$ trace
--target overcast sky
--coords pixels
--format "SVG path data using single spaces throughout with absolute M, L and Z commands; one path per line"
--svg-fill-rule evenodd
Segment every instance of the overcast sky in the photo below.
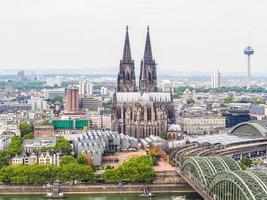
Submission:
M 1 70 L 15 70 L 19 69 L 34 70 L 43 70 L 84 72 L 93 73 L 102 72 L 117 73 L 120 57 L 121 59 L 125 32 L 125 26 L 129 24 L 129 30 L 132 53 L 138 75 L 143 52 L 147 25 L 150 26 L 151 39 L 153 51 L 160 73 L 195 72 L 201 72 L 210 73 L 216 69 L 224 73 L 234 72 L 241 75 L 245 74 L 246 68 L 246 59 L 242 51 L 249 43 L 255 50 L 255 54 L 252 59 L 252 73 L 257 74 L 267 73 L 267 0 L 261 0 L 0 0 L 0 64 Z

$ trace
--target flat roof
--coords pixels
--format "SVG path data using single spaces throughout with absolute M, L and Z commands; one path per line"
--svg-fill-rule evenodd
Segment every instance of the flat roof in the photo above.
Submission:
M 204 144 L 207 143 L 213 145 L 218 145 L 220 144 L 224 146 L 229 146 L 237 144 L 248 143 L 256 141 L 267 141 L 267 137 L 248 137 L 235 135 L 231 135 L 225 133 L 221 134 L 204 135 L 194 136 L 188 136 L 184 139 L 187 140 L 191 143 L 196 142 L 200 144 Z

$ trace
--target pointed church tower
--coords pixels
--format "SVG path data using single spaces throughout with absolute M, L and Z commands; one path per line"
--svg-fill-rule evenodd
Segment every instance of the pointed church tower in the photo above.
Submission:
M 120 60 L 120 67 L 117 80 L 117 91 L 120 92 L 135 92 L 136 90 L 135 72 L 134 63 L 131 56 L 130 43 L 129 39 L 128 26 L 126 26 L 126 33 L 124 47 L 122 60 Z
M 149 27 L 147 27 L 147 32 L 145 46 L 144 56 L 142 61 L 141 62 L 141 67 L 139 81 L 139 90 L 142 92 L 157 92 L 157 79 L 156 64 L 154 58 L 153 60 L 151 44 L 150 38 Z

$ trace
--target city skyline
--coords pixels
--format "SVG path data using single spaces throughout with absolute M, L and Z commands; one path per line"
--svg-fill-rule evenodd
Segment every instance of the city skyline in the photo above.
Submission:
M 0 36 L 0 52 L 2 56 L 0 63 L 1 70 L 16 70 L 20 69 L 42 71 L 77 71 L 89 73 L 96 70 L 100 72 L 115 73 L 119 62 L 125 26 L 129 24 L 129 31 L 131 35 L 132 51 L 132 56 L 136 64 L 136 70 L 139 70 L 147 24 L 151 27 L 152 40 L 155 50 L 154 54 L 157 59 L 159 74 L 167 74 L 170 70 L 175 73 L 186 72 L 200 72 L 209 73 L 217 69 L 223 74 L 234 72 L 246 76 L 246 58 L 241 51 L 248 45 L 252 45 L 257 52 L 253 59 L 251 75 L 266 74 L 264 69 L 267 64 L 265 57 L 267 50 L 267 42 L 265 38 L 267 27 L 263 20 L 267 17 L 267 7 L 263 0 L 253 2 L 249 0 L 229 2 L 222 2 L 205 0 L 200 2 L 176 1 L 171 1 L 167 4 L 162 1 L 139 1 L 131 2 L 119 1 L 115 3 L 100 1 L 90 3 L 80 0 L 75 2 L 59 0 L 55 1 L 35 1 L 29 0 L 23 1 L 1 1 L 0 5 L 2 29 Z M 143 20 L 137 20 L 136 15 Z

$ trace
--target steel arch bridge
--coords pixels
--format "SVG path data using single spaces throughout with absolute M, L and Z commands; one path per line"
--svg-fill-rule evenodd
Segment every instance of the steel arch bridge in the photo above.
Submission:
M 181 165 L 181 170 L 180 175 L 185 178 L 191 186 L 197 190 L 205 199 L 226 200 L 267 200 L 267 171 L 263 170 L 251 171 L 245 170 L 241 170 L 237 162 L 232 159 L 228 157 L 222 157 L 210 156 L 208 157 L 189 157 L 184 160 Z

